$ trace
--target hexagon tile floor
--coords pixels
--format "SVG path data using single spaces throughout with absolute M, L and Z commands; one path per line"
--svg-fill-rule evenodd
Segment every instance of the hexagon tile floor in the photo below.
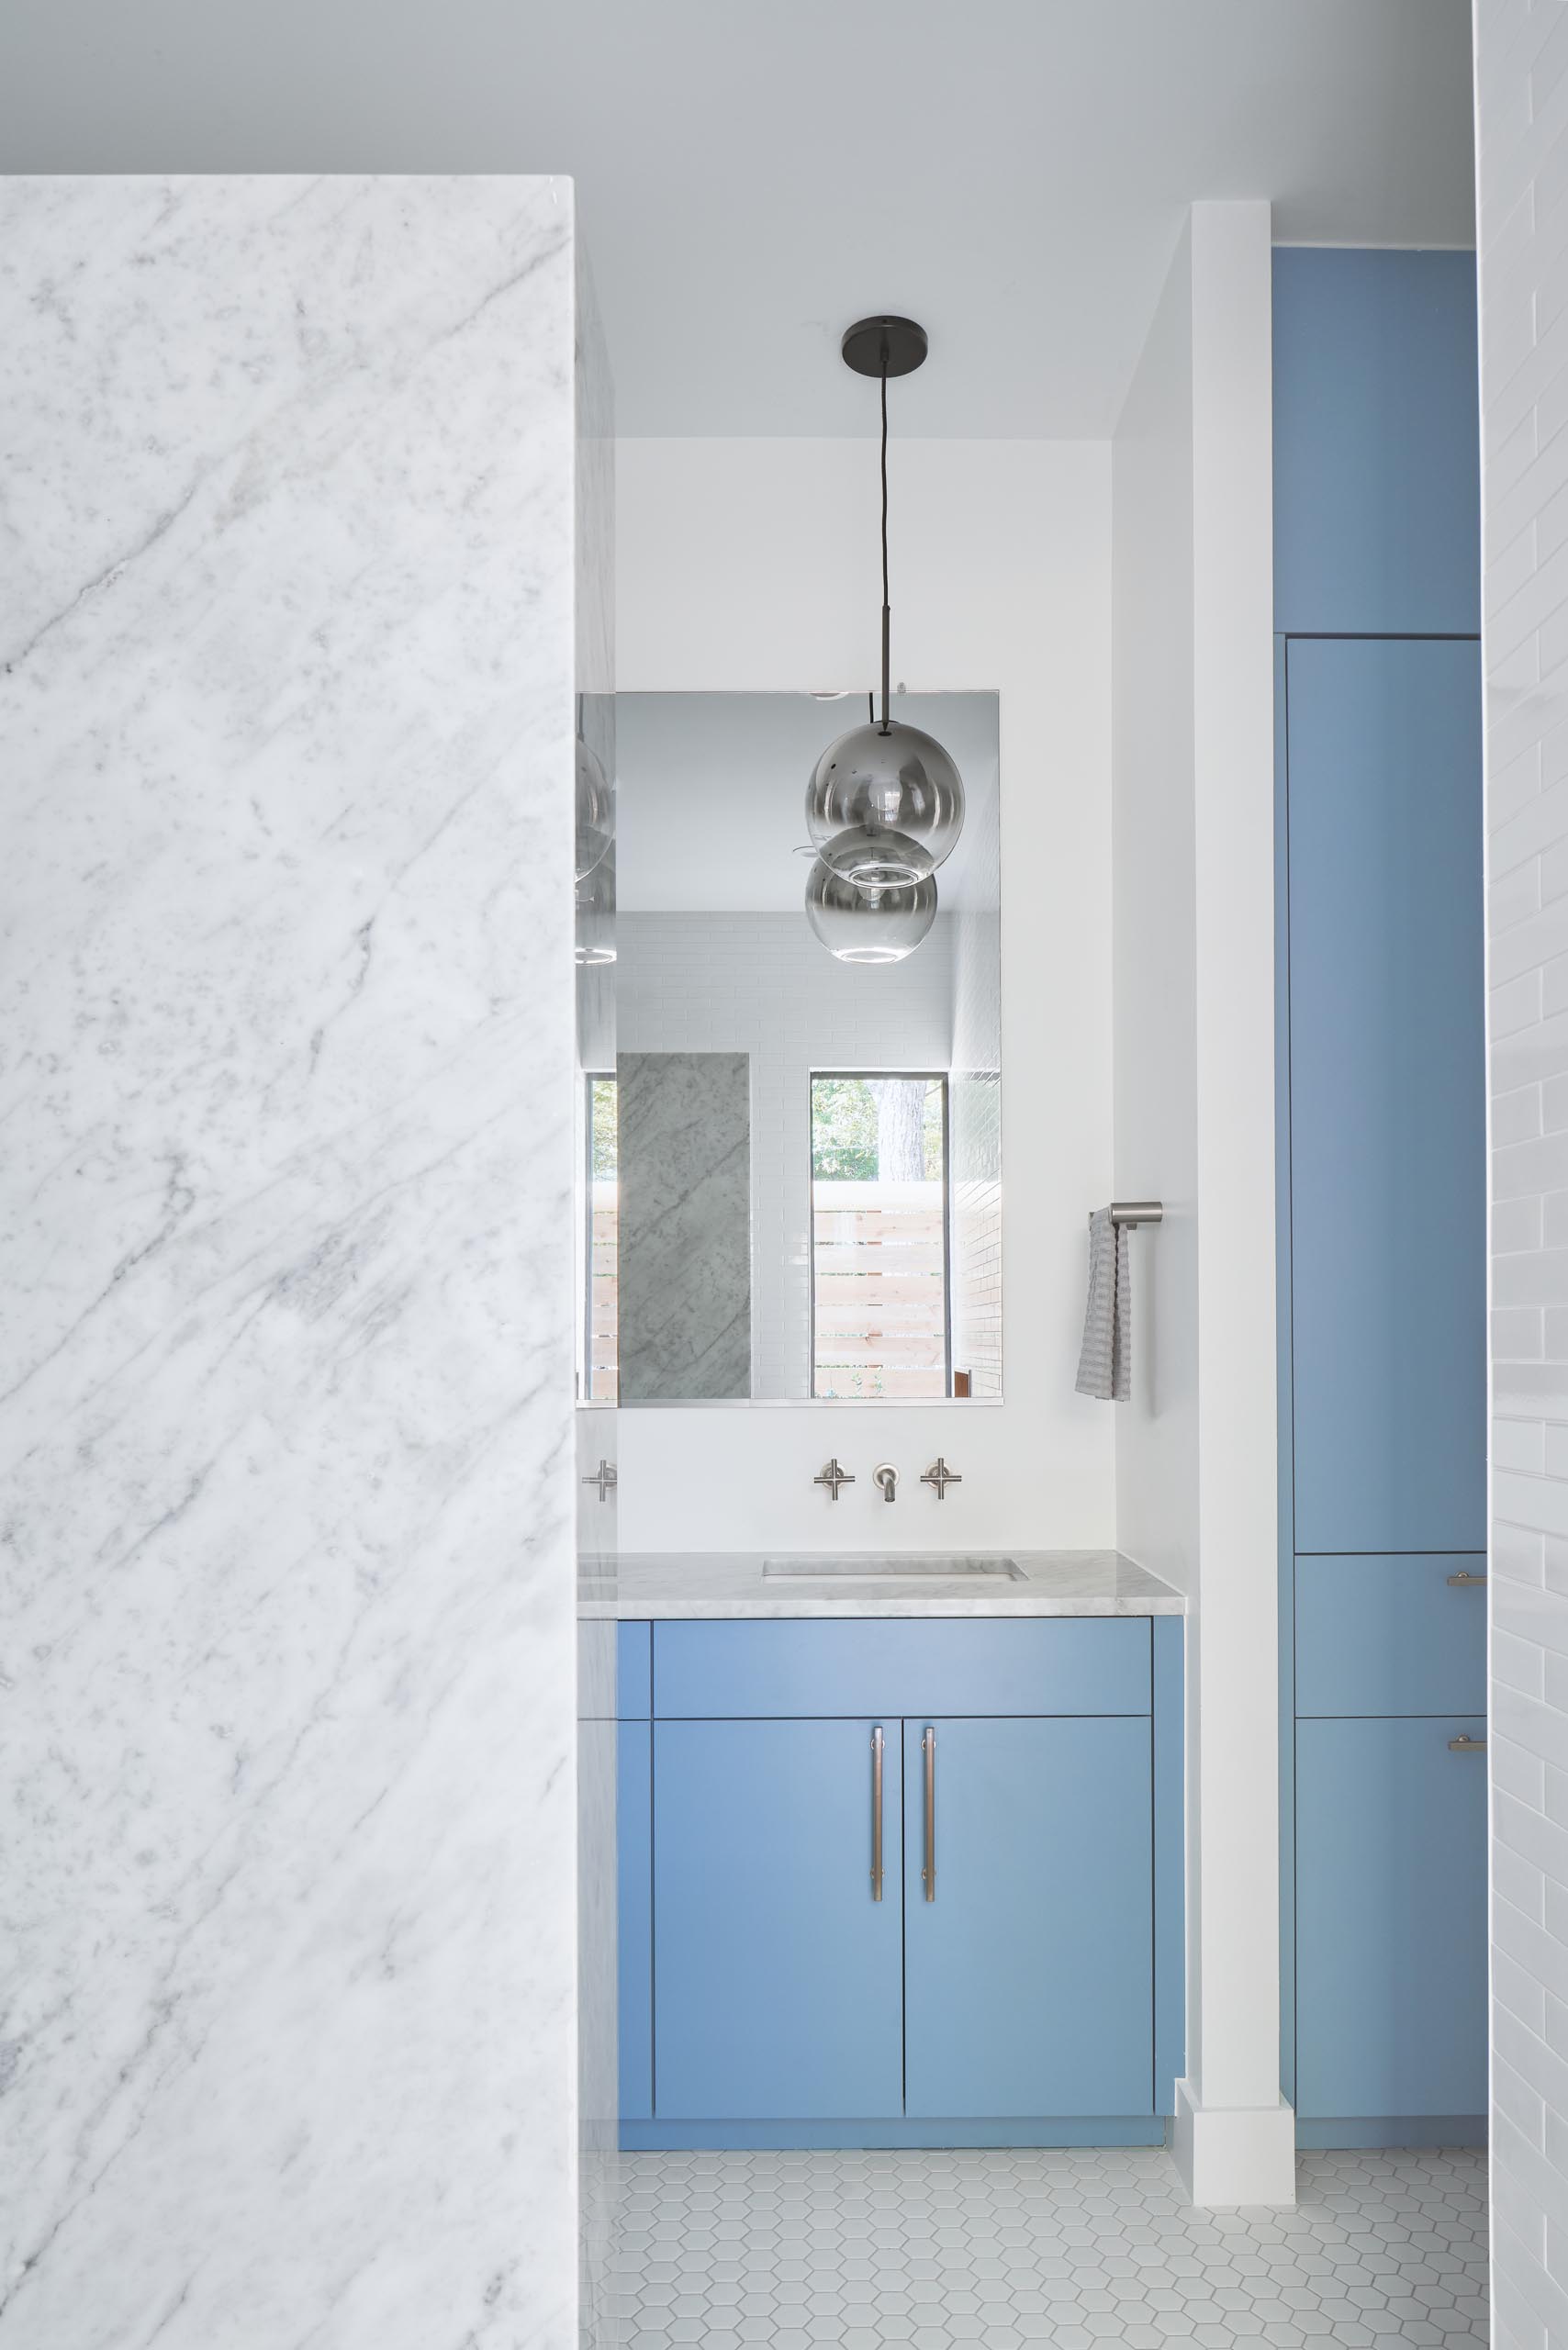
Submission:
M 1487 2340 L 1485 2158 L 1482 2153 L 1316 2154 L 1301 2157 L 1297 2209 L 1197 2211 L 1185 2205 L 1169 2156 L 1153 2151 L 644 2154 L 622 2156 L 610 2284 L 613 2336 L 635 2350 L 1020 2350 L 1037 2342 L 1063 2350 L 1226 2350 L 1237 2343 L 1274 2350 L 1450 2350 Z

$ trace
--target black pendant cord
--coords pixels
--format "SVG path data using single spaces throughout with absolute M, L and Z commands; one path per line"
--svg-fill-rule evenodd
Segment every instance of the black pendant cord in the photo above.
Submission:
M 881 498 L 881 543 L 883 601 L 882 605 L 881 677 L 882 715 L 879 731 L 885 735 L 890 732 L 890 625 L 889 587 L 887 451 L 888 447 L 887 373 L 887 355 L 884 349 L 880 382 L 881 421 L 880 466 Z
M 890 734 L 890 625 L 888 527 L 888 413 L 887 388 L 890 376 L 902 376 L 921 367 L 928 353 L 926 331 L 914 320 L 884 313 L 861 319 L 846 330 L 840 344 L 842 359 L 856 374 L 880 379 L 881 435 L 880 440 L 882 611 L 881 716 L 879 732 Z

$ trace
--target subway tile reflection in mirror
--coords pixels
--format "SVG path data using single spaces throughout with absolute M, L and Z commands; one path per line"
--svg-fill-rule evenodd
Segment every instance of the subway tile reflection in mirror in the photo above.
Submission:
M 617 974 L 620 1062 L 594 1080 L 594 1206 L 584 1298 L 622 1403 L 997 1400 L 1002 1393 L 998 708 L 994 694 L 897 695 L 896 716 L 938 734 L 963 768 L 969 810 L 961 842 L 944 868 L 940 913 L 918 952 L 892 964 L 854 965 L 824 954 L 803 916 L 806 785 L 822 749 L 823 702 L 807 695 L 633 694 L 618 697 Z

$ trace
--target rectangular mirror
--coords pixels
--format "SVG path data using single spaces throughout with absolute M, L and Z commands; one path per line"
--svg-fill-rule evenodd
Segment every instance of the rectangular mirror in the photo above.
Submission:
M 1002 1395 L 998 710 L 994 694 L 896 695 L 890 715 L 935 736 L 956 761 L 967 798 L 962 837 L 936 872 L 937 911 L 928 932 L 902 959 L 864 964 L 838 959 L 810 925 L 803 902 L 814 858 L 806 842 L 805 787 L 823 751 L 867 711 L 864 698 L 756 694 L 633 694 L 619 696 L 614 933 L 618 1041 L 616 1066 L 588 1078 L 593 1214 L 584 1273 L 589 1398 L 625 1404 L 997 1401 Z

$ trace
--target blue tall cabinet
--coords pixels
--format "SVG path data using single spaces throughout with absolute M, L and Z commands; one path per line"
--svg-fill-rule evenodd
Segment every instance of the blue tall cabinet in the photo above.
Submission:
M 1474 263 L 1470 254 L 1296 250 L 1275 254 L 1275 496 L 1279 840 L 1281 1515 L 1285 1901 L 1283 2074 L 1304 2144 L 1408 2143 L 1479 2137 L 1486 2107 L 1484 1684 L 1485 1294 L 1479 495 Z

